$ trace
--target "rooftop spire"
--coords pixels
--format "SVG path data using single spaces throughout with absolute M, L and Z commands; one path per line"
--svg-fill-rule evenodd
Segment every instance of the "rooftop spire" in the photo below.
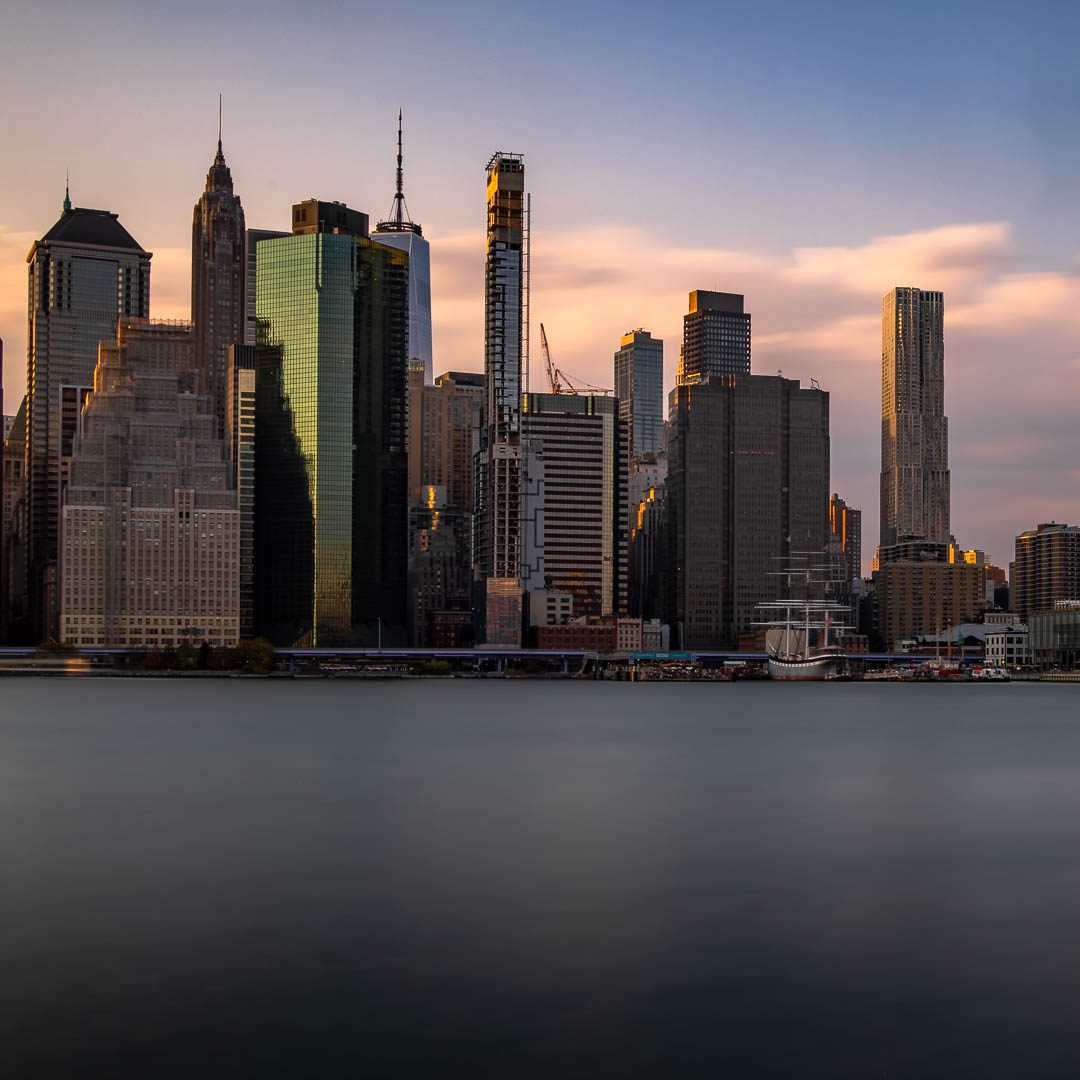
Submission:
M 71 211 L 72 207 L 69 188 L 70 186 L 70 177 L 69 170 L 66 170 L 65 191 L 65 197 L 63 203 L 63 210 L 67 212 Z
M 378 223 L 377 231 L 388 232 L 408 232 L 421 233 L 420 226 L 413 223 L 409 215 L 403 191 L 402 113 L 399 108 L 396 168 L 396 187 L 390 213 L 387 220 Z
M 217 153 L 215 163 L 224 163 L 224 159 L 222 145 L 222 96 L 219 92 L 218 130 Z

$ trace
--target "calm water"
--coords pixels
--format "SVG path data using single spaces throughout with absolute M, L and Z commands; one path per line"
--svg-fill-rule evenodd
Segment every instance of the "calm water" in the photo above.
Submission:
M 1064 1077 L 1080 1075 L 1080 686 L 625 685 L 471 682 L 76 681 L 0 679 L 0 1075 L 7 1077 L 695 1077 L 699 1076 Z

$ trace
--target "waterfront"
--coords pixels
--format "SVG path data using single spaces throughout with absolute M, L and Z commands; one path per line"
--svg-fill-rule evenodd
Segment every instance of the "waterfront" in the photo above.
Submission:
M 1073 686 L 1018 684 L 987 687 L 563 682 L 23 679 L 0 682 L 0 963 L 0 1070 L 7 1076 L 809 1076 L 1068 1076 L 1080 1069 L 1076 911 L 1080 908 L 1080 701 Z

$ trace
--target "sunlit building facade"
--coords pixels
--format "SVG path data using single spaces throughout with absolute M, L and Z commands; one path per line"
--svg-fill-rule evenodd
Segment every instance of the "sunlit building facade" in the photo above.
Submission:
M 331 644 L 366 643 L 406 640 L 407 501 L 407 413 L 408 265 L 406 253 L 376 243 L 367 235 L 367 216 L 339 204 L 312 201 L 293 207 L 293 235 L 261 241 L 258 246 L 256 379 L 255 614 L 257 629 L 276 643 Z
M 114 344 L 101 343 L 93 388 L 74 447 L 62 516 L 61 555 L 61 640 L 79 646 L 171 647 L 186 641 L 229 647 L 239 639 L 239 564 L 240 516 L 225 450 L 209 395 L 200 392 L 190 324 L 121 319 Z
M 882 549 L 912 538 L 943 544 L 950 542 L 950 475 L 948 461 L 948 421 L 944 413 L 944 378 L 943 293 L 898 286 L 885 295 L 882 302 L 882 391 L 880 545 Z
M 65 197 L 61 219 L 29 250 L 29 268 L 26 441 L 28 587 L 32 636 L 41 641 L 59 634 L 59 598 L 57 586 L 61 498 L 83 404 L 92 387 L 99 342 L 115 341 L 118 319 L 147 317 L 150 309 L 150 257 L 120 223 L 115 213 L 76 207 Z
M 1080 602 L 1080 527 L 1057 523 L 1041 523 L 1036 529 L 1024 531 L 1015 538 L 1015 557 L 1011 578 L 1011 596 L 1013 608 L 1021 621 L 1027 621 L 1031 614 L 1050 610 L 1060 602 Z

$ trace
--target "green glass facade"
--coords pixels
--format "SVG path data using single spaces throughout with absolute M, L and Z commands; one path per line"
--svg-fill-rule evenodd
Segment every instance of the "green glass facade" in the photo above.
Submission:
M 256 623 L 259 631 L 278 643 L 325 645 L 363 643 L 374 640 L 380 619 L 386 642 L 403 638 L 406 619 L 406 386 L 408 326 L 407 255 L 357 235 L 317 232 L 269 239 L 258 243 L 256 295 Z

